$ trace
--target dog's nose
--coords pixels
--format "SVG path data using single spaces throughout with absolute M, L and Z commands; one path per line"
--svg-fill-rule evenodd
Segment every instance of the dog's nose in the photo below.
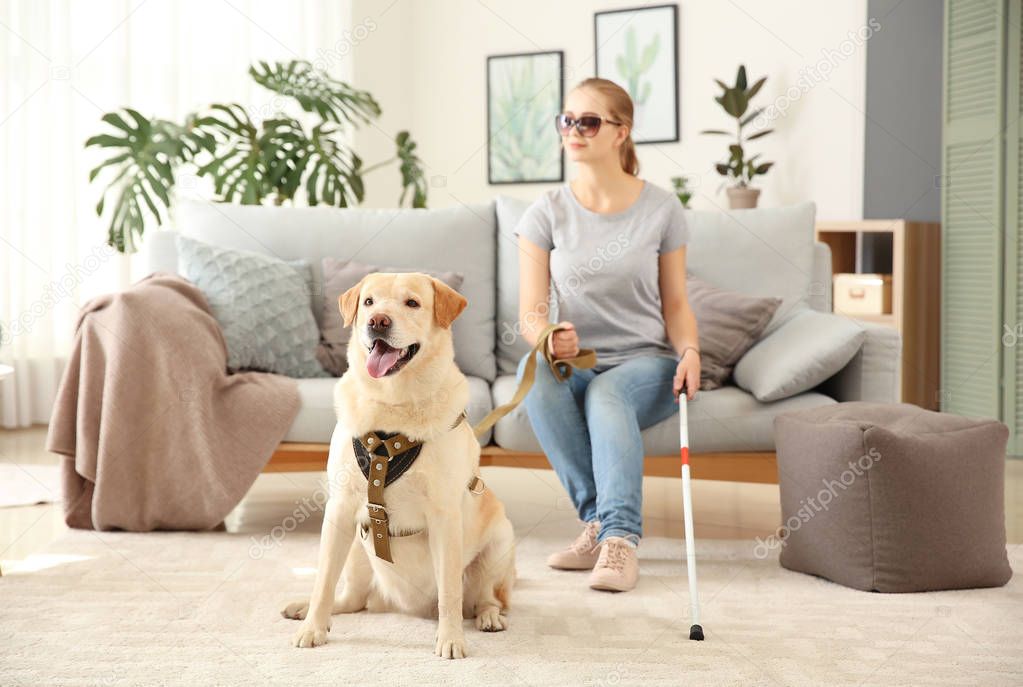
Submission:
M 391 325 L 391 320 L 387 314 L 383 313 L 376 313 L 370 317 L 367 324 L 371 331 L 382 333 L 387 332 Z

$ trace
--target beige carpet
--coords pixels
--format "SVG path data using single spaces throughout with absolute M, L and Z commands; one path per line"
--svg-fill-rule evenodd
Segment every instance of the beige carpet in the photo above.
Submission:
M 281 603 L 308 593 L 316 551 L 316 536 L 295 532 L 260 558 L 249 556 L 254 540 L 244 535 L 167 533 L 137 534 L 72 531 L 47 551 L 0 578 L 0 685 L 13 685 L 439 685 L 840 685 L 1023 685 L 1023 547 L 1009 552 L 1017 575 L 1005 588 L 910 595 L 881 595 L 858 592 L 779 568 L 775 557 L 758 561 L 750 541 L 699 541 L 698 548 L 707 642 L 688 642 L 688 599 L 679 540 L 646 539 L 641 549 L 642 578 L 632 593 L 612 595 L 586 589 L 584 574 L 553 572 L 542 564 L 554 541 L 536 533 L 518 544 L 519 576 L 507 633 L 482 634 L 466 623 L 470 659 L 453 663 L 432 656 L 433 622 L 423 619 L 365 614 L 337 617 L 328 645 L 311 650 L 292 649 L 288 643 L 296 624 L 279 616 Z

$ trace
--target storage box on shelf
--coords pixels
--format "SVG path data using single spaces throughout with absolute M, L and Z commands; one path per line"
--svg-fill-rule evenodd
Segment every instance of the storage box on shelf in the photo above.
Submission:
M 899 400 L 933 410 L 938 410 L 940 374 L 940 245 L 941 237 L 940 224 L 902 220 L 864 220 L 860 221 L 817 221 L 815 238 L 831 247 L 833 274 L 863 272 L 863 246 L 880 248 L 879 252 L 890 254 L 890 270 L 887 255 L 882 255 L 883 268 L 871 267 L 868 271 L 891 273 L 891 312 L 880 314 L 848 314 L 851 318 L 892 327 L 900 333 L 902 339 Z M 834 312 L 842 314 L 836 299 Z

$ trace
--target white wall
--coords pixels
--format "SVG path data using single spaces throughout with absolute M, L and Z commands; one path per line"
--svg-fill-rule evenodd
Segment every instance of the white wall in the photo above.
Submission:
M 774 122 L 776 133 L 749 145 L 777 165 L 761 180 L 763 205 L 774 206 L 812 199 L 818 203 L 818 217 L 852 219 L 862 217 L 865 51 L 862 29 L 868 25 L 865 0 L 823 3 L 793 0 L 751 1 L 694 0 L 679 3 L 680 102 L 681 142 L 639 145 L 642 177 L 668 188 L 671 175 L 684 174 L 696 178 L 698 194 L 692 206 L 709 210 L 727 205 L 713 164 L 725 157 L 725 138 L 698 135 L 699 130 L 727 126 L 728 118 L 713 99 L 718 92 L 714 77 L 732 83 L 738 63 L 745 63 L 752 78 L 769 77 L 756 102 L 765 106 L 781 98 L 788 111 Z M 593 11 L 622 8 L 622 0 L 561 2 L 529 0 L 398 0 L 394 3 L 354 0 L 352 22 L 373 21 L 374 29 L 352 55 L 355 85 L 371 90 L 385 109 L 381 124 L 358 134 L 357 149 L 368 163 L 391 154 L 390 137 L 404 127 L 417 139 L 431 179 L 430 205 L 434 208 L 487 199 L 501 193 L 530 199 L 551 185 L 487 185 L 486 166 L 485 57 L 490 54 L 561 49 L 565 52 L 566 88 L 593 74 Z M 367 206 L 393 206 L 397 196 L 397 172 L 391 168 L 368 179 Z M 575 175 L 569 161 L 567 177 Z

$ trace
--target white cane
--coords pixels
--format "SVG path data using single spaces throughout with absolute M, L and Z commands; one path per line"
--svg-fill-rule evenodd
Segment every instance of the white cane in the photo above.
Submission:
M 686 551 L 686 562 L 691 608 L 691 619 L 690 640 L 703 641 L 704 637 L 703 629 L 699 623 L 699 603 L 697 587 L 694 530 L 693 523 L 688 433 L 687 402 L 685 384 L 678 394 L 680 426 L 680 447 L 685 539 Z

